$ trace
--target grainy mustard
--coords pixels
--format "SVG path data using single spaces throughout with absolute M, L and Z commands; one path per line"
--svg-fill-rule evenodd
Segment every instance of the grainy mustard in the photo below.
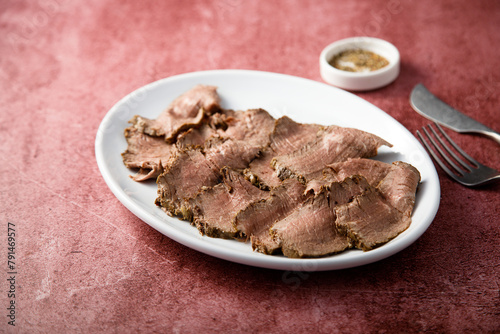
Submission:
M 389 61 L 383 57 L 373 52 L 367 50 L 357 49 L 349 49 L 351 50 L 346 50 L 336 55 L 330 59 L 329 64 L 334 67 L 341 70 L 345 71 L 354 72 L 368 72 L 377 70 L 382 68 L 388 65 Z

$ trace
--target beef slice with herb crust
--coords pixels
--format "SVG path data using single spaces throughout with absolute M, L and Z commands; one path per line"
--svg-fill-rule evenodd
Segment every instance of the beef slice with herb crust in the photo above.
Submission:
M 345 234 L 340 232 L 335 224 L 336 216 L 335 211 L 335 207 L 347 203 L 367 189 L 369 185 L 364 177 L 354 176 L 356 177 L 346 179 L 342 182 L 334 182 L 327 186 L 322 187 L 320 191 L 313 196 L 309 196 L 306 201 L 298 205 L 296 209 L 289 215 L 283 219 L 275 223 L 270 230 L 274 240 L 278 243 L 281 248 L 284 255 L 288 257 L 318 257 L 340 252 L 352 246 L 350 237 Z
M 260 200 L 269 196 L 269 192 L 261 190 L 253 185 L 240 173 L 226 167 L 221 170 L 222 182 L 210 188 L 203 189 L 194 197 L 188 200 L 186 206 L 191 213 L 193 222 L 200 232 L 204 235 L 212 237 L 231 238 L 240 238 L 242 234 L 235 224 L 234 220 L 238 213 L 252 203 Z
M 371 188 L 363 194 L 357 197 L 351 202 L 347 204 L 339 206 L 334 210 L 337 218 L 335 223 L 339 230 L 346 234 L 352 239 L 355 246 L 365 251 L 370 250 L 389 241 L 408 228 L 411 222 L 410 217 L 403 214 L 388 203 L 379 191 L 375 188 Z
M 274 223 L 282 219 L 288 215 L 301 203 L 305 200 L 304 187 L 301 183 L 294 179 L 289 179 L 284 181 L 280 186 L 271 189 L 268 197 L 252 203 L 237 214 L 234 221 L 237 228 L 248 238 L 250 238 L 253 249 L 266 254 L 273 254 L 280 248 L 278 243 L 272 239 L 269 230 Z
M 220 110 L 220 99 L 216 91 L 216 86 L 198 85 L 176 98 L 156 119 L 150 119 L 137 115 L 133 117 L 130 121 L 137 130 L 152 136 L 161 136 L 168 142 L 174 142 L 178 134 L 190 128 L 198 126 L 205 116 Z
M 383 145 L 392 146 L 391 144 L 376 135 L 356 129 L 333 126 L 323 131 L 320 138 L 296 151 L 292 153 L 278 156 L 272 160 L 272 165 L 281 179 L 292 177 L 296 177 L 305 182 L 311 179 L 321 176 L 321 172 L 326 165 L 344 161 L 350 158 L 366 158 L 376 156 L 379 147 Z
M 202 187 L 211 187 L 220 182 L 221 176 L 218 169 L 214 168 L 207 160 L 201 147 L 185 150 L 179 152 L 168 162 L 164 172 L 157 178 L 157 184 L 158 186 L 156 204 L 162 207 L 162 209 L 172 216 L 183 216 L 186 220 L 187 216 L 182 206 L 184 198 L 193 198 L 200 191 Z
M 271 227 L 270 232 L 273 238 L 280 247 L 283 253 L 287 257 L 297 258 L 308 257 L 319 257 L 343 251 L 351 246 L 349 238 L 339 233 L 335 226 L 335 217 L 333 212 L 328 205 L 328 198 L 326 192 L 321 193 L 308 199 L 297 207 L 292 213 L 276 223 Z
M 366 251 L 372 249 L 389 241 L 407 229 L 411 223 L 411 216 L 415 202 L 415 195 L 420 179 L 420 173 L 412 166 L 403 162 L 394 162 L 387 173 L 376 187 L 372 187 L 349 203 L 336 208 L 337 219 L 336 223 L 339 229 L 350 236 L 357 247 Z
M 203 187 L 212 187 L 221 181 L 221 177 L 220 170 L 224 167 L 229 167 L 235 169 L 243 169 L 247 167 L 250 161 L 254 159 L 259 153 L 260 149 L 242 142 L 229 139 L 214 138 L 205 142 L 204 147 L 192 147 L 188 149 L 179 151 L 176 155 L 172 157 L 165 167 L 165 171 L 157 178 L 158 190 L 158 196 L 156 200 L 156 204 L 162 207 L 166 212 L 176 216 L 185 216 L 184 199 L 193 198 Z

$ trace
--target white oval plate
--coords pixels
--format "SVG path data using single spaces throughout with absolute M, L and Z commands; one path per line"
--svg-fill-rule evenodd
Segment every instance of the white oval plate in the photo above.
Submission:
M 275 73 L 241 70 L 215 70 L 178 75 L 154 82 L 136 90 L 122 99 L 106 114 L 98 130 L 95 145 L 97 163 L 105 181 L 114 194 L 131 212 L 164 235 L 195 250 L 223 259 L 247 265 L 283 270 L 304 271 L 318 271 L 348 268 L 375 262 L 397 253 L 411 244 L 423 234 L 432 222 L 438 209 L 440 197 L 439 180 L 434 165 L 425 150 L 413 135 L 392 117 L 368 102 L 348 92 L 316 81 Z M 254 108 L 264 108 L 275 117 L 286 115 L 299 122 L 353 127 L 373 133 L 392 143 L 394 147 L 380 149 L 377 159 L 385 162 L 404 161 L 416 167 L 421 173 L 421 183 L 419 187 L 411 225 L 408 229 L 386 244 L 371 251 L 350 250 L 328 257 L 313 259 L 295 259 L 265 255 L 252 251 L 250 243 L 201 236 L 195 227 L 186 222 L 168 216 L 154 204 L 157 190 L 155 182 L 137 183 L 128 176 L 134 173 L 123 165 L 121 155 L 127 146 L 123 133 L 133 115 L 139 114 L 149 118 L 156 118 L 175 98 L 197 84 L 217 85 L 223 108 L 242 110 Z

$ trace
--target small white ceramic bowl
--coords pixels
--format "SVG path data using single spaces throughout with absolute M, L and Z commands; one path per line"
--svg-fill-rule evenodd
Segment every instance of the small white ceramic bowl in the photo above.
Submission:
M 353 37 L 340 40 L 329 45 L 323 50 L 320 56 L 320 69 L 321 75 L 324 81 L 330 84 L 347 90 L 356 91 L 363 91 L 376 89 L 387 85 L 395 80 L 399 74 L 400 66 L 400 55 L 398 50 L 393 44 L 381 39 L 369 37 Z M 373 52 L 387 59 L 389 64 L 383 68 L 369 72 L 351 72 L 338 69 L 328 63 L 336 54 L 351 49 L 361 49 Z

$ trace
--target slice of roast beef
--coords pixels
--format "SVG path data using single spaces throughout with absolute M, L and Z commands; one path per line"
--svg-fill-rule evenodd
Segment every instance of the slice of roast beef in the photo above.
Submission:
M 278 178 L 274 170 L 271 166 L 271 161 L 274 155 L 272 150 L 268 147 L 262 151 L 258 158 L 254 159 L 250 164 L 248 168 L 245 170 L 245 174 L 250 181 L 263 189 L 271 189 L 280 185 L 282 181 Z
M 217 130 L 212 128 L 209 124 L 205 123 L 201 123 L 203 124 L 198 127 L 189 129 L 179 134 L 176 141 L 176 146 L 180 149 L 187 149 L 190 147 L 199 147 L 203 146 L 208 139 L 215 137 L 219 135 Z
M 296 206 L 305 200 L 304 189 L 306 188 L 301 183 L 294 179 L 289 179 L 284 181 L 281 185 L 271 190 L 269 196 L 262 200 L 254 202 L 238 213 L 235 218 L 235 226 L 248 238 L 250 238 L 253 249 L 266 254 L 274 254 L 279 248 L 279 244 L 271 238 L 269 231 L 270 227 L 277 221 L 282 219 L 292 212 Z
M 375 187 L 388 174 L 392 167 L 392 165 L 387 163 L 375 160 L 362 158 L 356 158 L 328 165 L 326 167 L 322 172 L 322 177 L 311 180 L 307 185 L 307 191 L 318 192 L 321 186 L 330 184 L 330 183 L 335 181 L 339 182 L 349 177 L 356 175 L 362 176 L 367 180 L 369 184 Z
M 391 164 L 375 160 L 363 158 L 356 158 L 328 165 L 327 166 L 335 177 L 338 182 L 348 177 L 355 175 L 360 175 L 364 177 L 370 185 L 375 186 L 388 174 L 392 167 Z
M 298 206 L 292 213 L 273 225 L 270 230 L 274 240 L 279 244 L 284 255 L 288 257 L 298 258 L 305 257 L 319 257 L 343 251 L 351 246 L 351 242 L 348 237 L 339 233 L 336 228 L 334 211 L 330 208 L 327 193 L 328 192 L 324 191 L 314 196 L 309 198 L 303 203 Z
M 124 132 L 128 145 L 126 151 L 122 153 L 122 158 L 126 167 L 135 169 L 139 169 L 137 173 L 130 177 L 136 181 L 143 181 L 148 179 L 155 178 L 161 173 L 163 166 L 177 150 L 176 146 L 165 142 L 163 138 L 150 136 L 139 131 L 133 127 L 127 127 Z
M 220 170 L 221 168 L 226 166 L 235 169 L 244 169 L 248 167 L 249 163 L 259 155 L 262 147 L 256 146 L 251 143 L 244 141 L 214 137 L 205 142 L 204 149 L 204 153 L 207 160 L 212 164 L 215 169 Z
M 390 171 L 387 174 L 378 185 L 377 187 L 388 203 L 406 216 L 410 217 L 414 207 L 415 203 L 416 190 L 420 181 L 420 174 L 416 168 L 405 162 L 398 161 L 392 163 Z
M 275 241 L 280 245 L 284 255 L 288 257 L 317 257 L 339 252 L 351 247 L 351 239 L 345 233 L 341 233 L 337 228 L 335 224 L 336 217 L 335 212 L 335 207 L 350 202 L 357 196 L 366 191 L 370 187 L 366 179 L 360 176 L 355 176 L 340 182 L 334 182 L 327 186 L 323 186 L 318 193 L 313 196 L 309 196 L 307 200 L 301 204 L 288 216 L 274 224 L 270 230 Z
M 297 123 L 285 115 L 277 120 L 273 131 L 270 136 L 270 145 L 275 155 L 281 155 L 291 153 L 303 147 L 303 146 L 316 140 L 320 133 L 326 127 L 316 124 L 309 124 Z
M 353 175 L 355 176 L 345 178 L 342 182 L 333 182 L 329 185 L 324 187 L 327 191 L 329 198 L 329 204 L 331 208 L 335 208 L 336 206 L 345 204 L 353 201 L 355 197 L 360 195 L 367 191 L 371 187 L 365 177 L 358 175 Z
M 365 251 L 370 250 L 389 241 L 408 228 L 411 222 L 410 217 L 400 212 L 391 205 L 376 188 L 371 187 L 366 192 L 359 196 L 355 197 L 353 201 L 335 208 L 336 219 L 335 223 L 341 232 L 345 233 L 352 239 L 355 246 Z
M 233 114 L 227 116 L 224 120 L 228 127 L 223 131 L 219 131 L 221 136 L 231 138 L 237 140 L 244 141 L 248 144 L 263 148 L 269 144 L 269 136 L 275 125 L 275 120 L 268 112 L 263 109 L 252 109 L 245 111 L 233 112 Z
M 210 115 L 220 109 L 220 100 L 218 95 L 214 86 L 198 85 L 176 98 L 156 119 L 149 119 L 138 115 L 134 116 L 130 122 L 141 132 L 154 136 L 163 136 L 167 142 L 173 142 L 179 133 L 188 129 L 199 125 L 205 115 Z
M 205 188 L 193 198 L 188 200 L 187 205 L 192 213 L 193 221 L 201 233 L 210 237 L 237 238 L 241 236 L 241 233 L 234 222 L 235 216 L 253 202 L 258 201 L 269 196 L 269 192 L 261 190 L 253 185 L 241 174 L 229 168 L 225 167 L 221 170 L 222 182 L 210 188 Z
M 212 187 L 221 181 L 221 176 L 219 170 L 212 165 L 206 158 L 201 147 L 197 148 L 189 149 L 178 152 L 168 163 L 163 173 L 157 178 L 158 192 L 158 196 L 155 203 L 160 206 L 169 214 L 175 216 L 180 216 L 186 219 L 191 219 L 183 206 L 184 200 L 194 197 L 203 187 Z
M 269 147 L 264 150 L 260 156 L 251 163 L 246 173 L 254 182 L 263 188 L 267 189 L 279 186 L 281 182 L 271 164 L 272 159 L 277 155 L 290 153 L 299 149 L 304 145 L 317 139 L 318 135 L 324 127 L 316 124 L 305 124 L 297 123 L 285 115 L 275 121 L 275 124 L 269 137 Z
M 220 170 L 224 167 L 229 167 L 235 169 L 243 169 L 247 167 L 250 161 L 254 159 L 260 152 L 259 148 L 249 145 L 243 142 L 213 137 L 206 141 L 203 147 L 194 147 L 178 152 L 167 164 L 163 173 L 157 178 L 158 190 L 158 197 L 156 201 L 157 205 L 161 206 L 165 211 L 173 215 L 179 215 L 186 218 L 186 213 L 183 205 L 185 199 L 193 198 L 203 187 L 212 187 L 221 181 L 221 177 Z
M 292 153 L 278 156 L 272 160 L 272 165 L 281 179 L 283 179 L 294 176 L 305 182 L 315 177 L 321 176 L 321 172 L 326 165 L 344 161 L 350 158 L 371 157 L 376 155 L 379 147 L 383 145 L 392 146 L 391 144 L 376 135 L 356 129 L 333 126 L 323 131 L 320 138 L 313 142 Z

